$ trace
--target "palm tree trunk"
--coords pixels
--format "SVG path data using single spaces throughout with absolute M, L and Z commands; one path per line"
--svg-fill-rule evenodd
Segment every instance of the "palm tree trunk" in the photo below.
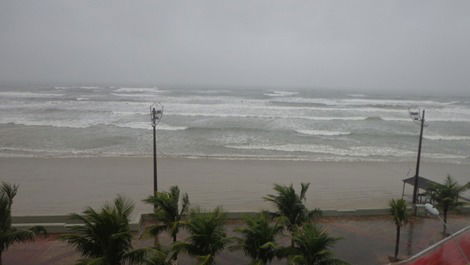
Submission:
M 172 259 L 172 264 L 177 265 L 178 263 L 177 261 L 178 257 L 176 254 Z M 172 235 L 173 243 L 173 244 L 175 243 L 177 239 L 177 235 L 175 234 Z
M 396 240 L 394 256 L 395 260 L 397 258 L 399 250 L 400 234 L 401 227 L 398 225 L 397 224 L 396 235 Z
M 443 221 L 444 221 L 443 227 L 443 231 L 444 235 L 446 233 L 447 223 L 447 217 L 448 209 L 447 207 L 442 210 L 444 210 L 443 213 L 443 219 L 444 217 Z
M 159 247 L 160 246 L 159 241 L 158 235 L 155 235 L 154 241 L 154 245 L 155 247 Z

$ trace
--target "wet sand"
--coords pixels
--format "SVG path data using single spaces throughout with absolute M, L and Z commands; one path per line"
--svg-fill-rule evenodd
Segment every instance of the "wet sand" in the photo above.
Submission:
M 206 209 L 221 205 L 228 211 L 256 211 L 270 207 L 261 197 L 272 192 L 273 183 L 286 184 L 293 183 L 298 188 L 301 182 L 311 182 L 310 188 L 307 194 L 307 206 L 325 209 L 347 209 L 386 208 L 390 199 L 400 197 L 402 192 L 402 178 L 414 175 L 414 163 L 386 162 L 330 162 L 251 160 L 234 160 L 171 158 L 158 158 L 158 176 L 159 188 L 165 190 L 172 185 L 177 185 L 190 196 L 191 203 Z M 136 208 L 139 213 L 151 211 L 151 207 L 142 203 L 141 200 L 151 194 L 153 185 L 152 174 L 152 159 L 139 157 L 96 157 L 92 158 L 0 158 L 0 180 L 20 184 L 20 189 L 14 203 L 14 215 L 41 215 L 66 214 L 83 210 L 87 206 L 101 206 L 105 200 L 111 200 L 118 194 L 123 194 L 136 202 Z M 441 182 L 448 173 L 461 183 L 470 181 L 470 165 L 427 163 L 423 161 L 421 175 Z M 405 194 L 410 196 L 413 188 L 407 185 Z

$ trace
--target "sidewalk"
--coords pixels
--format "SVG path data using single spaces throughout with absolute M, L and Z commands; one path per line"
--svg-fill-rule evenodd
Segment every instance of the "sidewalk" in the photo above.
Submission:
M 395 238 L 395 227 L 389 216 L 381 216 L 377 217 L 324 217 L 318 221 L 333 236 L 343 238 L 337 244 L 334 250 L 338 257 L 352 264 L 365 265 L 388 264 L 388 256 L 393 254 Z M 47 238 L 40 238 L 34 242 L 13 245 L 4 255 L 4 265 L 73 265 L 80 256 L 74 249 L 58 239 L 58 235 L 51 235 Z M 441 231 L 442 226 L 438 219 L 431 217 L 412 218 L 410 222 L 402 231 L 400 249 L 400 258 L 406 258 L 420 251 L 442 239 Z M 249 260 L 240 252 L 230 252 L 226 249 L 217 259 L 217 264 L 248 264 Z M 449 232 L 454 232 L 470 224 L 470 215 L 451 215 L 449 219 Z M 154 239 L 144 239 L 134 241 L 134 246 L 139 247 L 152 245 Z M 227 232 L 231 235 L 236 235 L 233 231 L 242 222 L 237 221 L 227 224 Z M 190 258 L 182 256 L 179 264 L 194 264 Z M 164 234 L 161 238 L 162 243 L 170 241 L 168 236 Z M 271 264 L 285 264 L 285 261 L 275 261 Z M 283 237 L 281 241 L 288 244 L 289 238 Z M 183 231 L 180 236 L 182 240 L 186 235 Z

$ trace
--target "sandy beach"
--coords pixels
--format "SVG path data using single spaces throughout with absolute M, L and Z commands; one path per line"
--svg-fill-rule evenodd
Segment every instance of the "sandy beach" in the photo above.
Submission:
M 414 163 L 382 162 L 321 162 L 299 161 L 199 159 L 179 158 L 158 158 L 158 178 L 160 190 L 165 190 L 172 185 L 177 185 L 190 196 L 191 203 L 208 209 L 220 205 L 227 211 L 256 211 L 270 207 L 261 197 L 271 192 L 274 183 L 299 185 L 300 182 L 310 182 L 311 186 L 307 194 L 309 207 L 317 207 L 323 209 L 344 209 L 385 208 L 390 199 L 400 197 L 402 192 L 402 184 L 401 179 L 414 174 Z M 14 203 L 14 215 L 38 215 L 65 214 L 82 210 L 87 206 L 100 206 L 104 201 L 113 199 L 118 194 L 123 194 L 136 202 L 136 208 L 139 213 L 150 211 L 150 207 L 142 203 L 142 199 L 152 193 L 152 161 L 150 157 L 92 157 L 88 158 L 0 158 L 0 180 L 20 184 L 20 189 Z M 423 162 L 421 175 L 437 181 L 442 181 L 446 175 L 450 174 L 461 183 L 470 181 L 470 165 L 429 163 Z M 412 192 L 412 186 L 407 186 L 406 193 L 409 197 Z

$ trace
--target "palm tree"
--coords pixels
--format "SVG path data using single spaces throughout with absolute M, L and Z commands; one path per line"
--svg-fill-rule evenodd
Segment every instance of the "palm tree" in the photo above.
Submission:
M 390 211 L 392 215 L 394 222 L 396 226 L 396 239 L 394 257 L 396 260 L 398 255 L 399 249 L 400 235 L 401 227 L 407 223 L 408 221 L 408 215 L 407 204 L 405 200 L 403 199 L 398 199 L 396 200 L 392 199 L 389 204 L 390 206 Z
M 279 217 L 283 220 L 287 229 L 292 234 L 295 230 L 306 222 L 310 221 L 316 216 L 322 215 L 320 209 L 308 210 L 304 204 L 304 202 L 306 199 L 306 193 L 309 187 L 309 183 L 301 183 L 301 189 L 300 194 L 297 194 L 292 184 L 288 186 L 275 184 L 274 189 L 278 194 L 270 194 L 264 197 L 265 200 L 273 203 L 277 210 L 274 214 L 274 216 Z
M 183 217 L 187 214 L 189 205 L 189 199 L 186 193 L 182 196 L 181 209 L 179 208 L 180 194 L 180 189 L 176 186 L 171 187 L 169 192 L 158 192 L 153 196 L 151 196 L 144 200 L 147 203 L 154 205 L 154 211 L 153 215 L 158 223 L 154 225 L 149 228 L 149 233 L 157 237 L 159 233 L 163 231 L 168 231 L 172 237 L 174 243 L 180 228 L 183 223 L 182 221 Z
M 330 250 L 339 239 L 337 238 L 330 237 L 326 231 L 320 229 L 315 225 L 311 223 L 308 223 L 294 232 L 293 236 L 294 246 L 287 248 L 284 254 L 289 257 L 289 263 L 293 265 L 332 265 L 349 264 L 334 257 L 333 252 Z
M 261 265 L 269 264 L 273 258 L 279 255 L 280 248 L 275 241 L 276 236 L 283 230 L 283 226 L 277 223 L 272 224 L 266 213 L 262 213 L 252 216 L 246 216 L 244 219 L 247 226 L 239 228 L 236 231 L 242 234 L 243 238 L 235 238 L 239 242 L 235 248 L 239 248 L 243 249 L 244 253 L 252 258 L 252 264 Z
M 42 232 L 42 233 L 46 234 L 46 230 L 40 226 L 35 226 L 28 230 L 22 230 L 12 227 L 12 222 L 11 211 L 13 200 L 17 193 L 18 189 L 18 185 L 13 185 L 3 182 L 1 183 L 0 190 L 0 265 L 2 264 L 2 253 L 8 249 L 11 245 L 18 242 L 22 242 L 34 239 L 35 235 Z
M 125 263 L 136 264 L 144 262 L 149 252 L 145 249 L 133 250 L 131 244 L 132 236 L 129 224 L 129 218 L 134 208 L 133 203 L 119 195 L 113 202 L 113 204 L 107 203 L 98 211 L 90 207 L 83 211 L 83 215 L 76 214 L 72 214 L 72 218 L 82 221 L 83 225 L 71 227 L 71 233 L 63 235 L 62 239 L 75 247 L 85 257 L 76 264 L 85 265 L 120 265 Z
M 444 224 L 444 234 L 446 230 L 447 220 L 447 215 L 449 210 L 455 209 L 463 205 L 464 203 L 459 201 L 459 197 L 461 193 L 470 188 L 470 182 L 462 186 L 452 179 L 452 178 L 449 174 L 446 179 L 444 184 L 437 184 L 430 187 L 427 191 L 431 198 L 431 200 L 437 203 L 437 207 L 443 212 Z
M 225 232 L 224 227 L 226 216 L 224 212 L 218 207 L 211 212 L 203 213 L 198 209 L 191 210 L 186 228 L 190 235 L 186 241 L 182 242 L 178 241 L 172 245 L 175 253 L 182 251 L 186 252 L 190 255 L 195 256 L 198 258 L 201 265 L 207 265 L 214 264 L 214 257 L 225 248 L 230 241 Z
M 154 247 L 150 247 L 148 248 L 143 248 L 132 251 L 132 255 L 128 255 L 127 262 L 126 264 L 131 264 L 154 265 L 174 265 L 171 261 L 170 250 Z

